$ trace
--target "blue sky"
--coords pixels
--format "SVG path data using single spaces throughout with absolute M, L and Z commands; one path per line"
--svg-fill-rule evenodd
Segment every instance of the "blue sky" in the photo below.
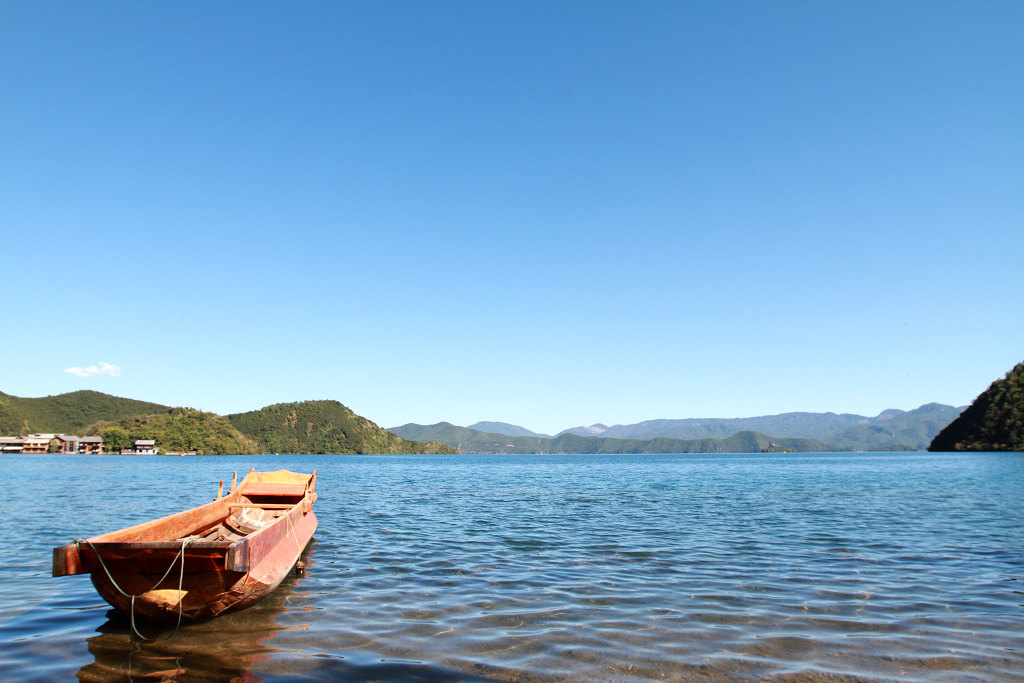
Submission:
M 337 399 L 380 425 L 504 420 L 549 433 L 575 425 L 663 418 L 750 416 L 800 410 L 869 414 L 928 403 L 966 404 L 1024 357 L 1024 2 L 29 2 L 0 0 L 0 284 L 5 332 L 0 337 L 0 391 L 24 397 L 86 389 L 227 414 L 292 400 Z

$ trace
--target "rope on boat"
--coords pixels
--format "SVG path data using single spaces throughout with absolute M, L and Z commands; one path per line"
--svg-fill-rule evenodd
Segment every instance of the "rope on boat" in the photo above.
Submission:
M 131 594 L 122 589 L 116 581 L 105 563 L 101 555 L 92 542 L 87 539 L 78 539 L 74 541 L 76 548 L 80 555 L 80 544 L 84 542 L 88 545 L 96 556 L 108 579 L 115 589 L 125 597 L 130 598 L 130 623 L 131 631 L 142 640 L 151 640 L 139 632 L 135 624 L 134 606 L 136 598 L 156 589 L 168 576 L 180 557 L 181 563 L 178 588 L 178 619 L 175 629 L 175 633 L 179 630 L 182 618 L 183 608 L 183 598 L 182 593 L 183 583 L 185 550 L 192 537 L 182 538 L 182 545 L 162 577 L 149 590 L 137 595 Z
M 297 535 L 293 526 L 290 513 L 285 515 L 287 526 L 287 530 L 288 534 L 296 544 L 300 556 L 303 549 L 299 542 Z

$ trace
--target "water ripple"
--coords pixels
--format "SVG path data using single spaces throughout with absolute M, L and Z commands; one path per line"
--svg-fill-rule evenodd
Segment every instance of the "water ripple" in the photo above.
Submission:
M 17 671 L 19 680 L 169 678 L 179 681 L 256 677 L 265 680 L 716 680 L 843 681 L 1024 680 L 1024 589 L 1024 457 L 1012 454 L 828 454 L 811 456 L 557 456 L 513 457 L 329 456 L 238 458 L 4 458 L 3 509 L 17 511 L 0 522 L 0 671 Z M 55 545 L 204 502 L 218 481 L 253 465 L 261 469 L 320 470 L 319 530 L 305 557 L 307 570 L 257 606 L 219 619 L 153 633 L 153 641 L 132 641 L 125 619 L 102 604 L 86 577 L 49 578 L 49 553 Z M 65 496 L 60 510 L 31 493 L 44 472 Z M 181 481 L 166 501 L 150 495 L 154 482 Z

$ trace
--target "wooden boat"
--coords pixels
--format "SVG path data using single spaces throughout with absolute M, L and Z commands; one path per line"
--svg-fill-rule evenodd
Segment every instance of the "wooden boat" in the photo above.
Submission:
M 236 488 L 234 478 L 229 494 L 223 495 L 223 481 L 215 501 L 162 518 L 54 548 L 52 576 L 89 573 L 98 593 L 110 604 L 131 616 L 157 620 L 191 620 L 208 618 L 247 607 L 273 591 L 296 564 L 318 525 L 314 510 L 316 476 L 285 471 L 257 472 L 252 468 Z

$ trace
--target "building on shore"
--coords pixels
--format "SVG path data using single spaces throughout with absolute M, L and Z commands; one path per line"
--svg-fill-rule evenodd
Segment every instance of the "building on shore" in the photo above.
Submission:
M 5 454 L 9 454 L 22 453 L 24 450 L 24 439 L 20 437 L 0 437 L 0 453 Z
M 34 433 L 23 437 L 19 436 L 10 436 L 0 437 L 0 452 L 10 454 L 14 453 L 33 454 L 67 454 L 90 453 L 102 453 L 103 441 L 102 437 L 80 437 L 76 435 L 70 435 L 54 433 Z
M 49 433 L 37 433 L 24 436 L 0 436 L 0 454 L 106 454 L 104 439 L 100 436 L 83 436 Z M 154 439 L 136 439 L 131 448 L 119 450 L 123 454 L 148 455 L 160 454 Z
M 79 453 L 84 454 L 102 454 L 104 442 L 102 436 L 87 436 L 80 439 L 79 444 Z
M 155 444 L 155 440 L 149 439 L 139 439 L 134 441 L 134 445 L 132 449 L 122 449 L 121 454 L 145 455 L 152 455 L 159 454 L 159 450 Z

